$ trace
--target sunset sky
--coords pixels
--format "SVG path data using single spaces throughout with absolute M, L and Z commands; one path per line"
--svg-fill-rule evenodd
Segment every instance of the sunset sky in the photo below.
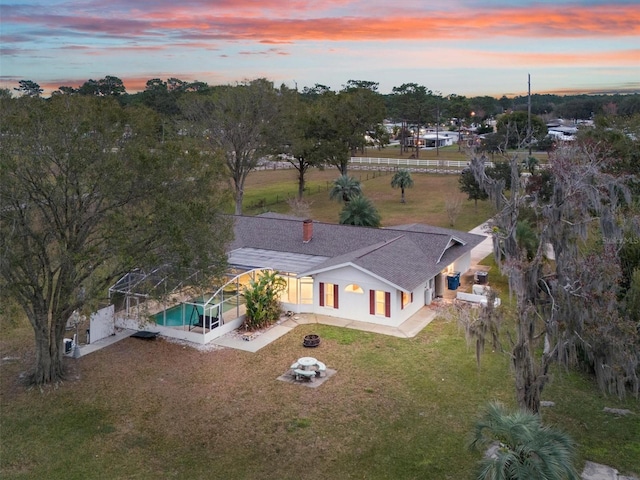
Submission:
M 33 80 L 45 88 L 45 95 L 63 85 L 77 87 L 87 80 L 113 75 L 122 79 L 129 93 L 143 89 L 147 79 L 176 77 L 188 81 L 198 80 L 214 85 L 264 77 L 300 89 L 320 83 L 338 91 L 349 80 L 378 81 L 381 94 L 405 83 L 416 83 L 442 94 L 509 96 L 527 93 L 527 74 L 531 74 L 532 93 L 562 93 L 640 92 L 640 0 L 527 1 L 429 0 L 210 0 L 0 0 L 0 86 L 13 89 L 21 79 Z

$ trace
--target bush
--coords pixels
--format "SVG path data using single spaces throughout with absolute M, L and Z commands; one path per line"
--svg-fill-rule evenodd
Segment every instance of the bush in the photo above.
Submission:
M 260 278 L 251 281 L 248 286 L 244 288 L 244 294 L 246 302 L 246 316 L 244 324 L 245 329 L 249 330 L 253 330 L 266 327 L 272 324 L 279 319 L 281 312 L 280 304 L 278 298 L 281 292 L 286 288 L 286 284 L 285 280 L 278 276 L 276 272 L 264 272 Z

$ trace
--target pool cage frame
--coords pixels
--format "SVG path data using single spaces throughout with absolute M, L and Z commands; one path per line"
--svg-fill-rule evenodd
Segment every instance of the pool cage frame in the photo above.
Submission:
M 243 288 L 251 281 L 259 277 L 266 269 L 231 266 L 223 276 L 218 286 L 212 282 L 207 287 L 196 289 L 188 285 L 197 283 L 202 272 L 194 272 L 183 280 L 175 280 L 168 273 L 169 267 L 165 265 L 148 271 L 137 269 L 122 276 L 109 290 L 109 298 L 115 309 L 117 318 L 125 319 L 130 326 L 134 321 L 138 329 L 152 327 L 164 334 L 181 338 L 193 335 L 203 335 L 198 343 L 205 343 L 231 329 L 238 328 L 243 321 L 237 321 L 245 315 Z M 181 305 L 181 325 L 166 326 L 166 311 Z M 196 324 L 193 319 L 195 310 L 205 319 L 217 318 L 215 324 Z M 163 323 L 155 320 L 159 314 L 163 314 Z M 233 326 L 233 328 L 217 329 L 224 325 Z M 219 334 L 211 335 L 212 330 L 218 330 Z M 201 332 L 197 331 L 191 332 L 196 327 L 201 328 Z M 175 331 L 184 331 L 179 336 Z M 202 291 L 209 292 L 203 295 Z

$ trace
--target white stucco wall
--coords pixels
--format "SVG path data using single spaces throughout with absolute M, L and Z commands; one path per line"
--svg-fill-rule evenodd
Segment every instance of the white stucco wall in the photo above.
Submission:
M 189 331 L 189 326 L 179 327 L 167 327 L 159 325 L 153 322 L 126 317 L 125 315 L 119 315 L 115 317 L 115 327 L 136 330 L 148 330 L 154 332 L 158 332 L 162 335 L 199 344 L 206 344 L 211 341 L 242 326 L 245 316 L 244 314 L 239 317 L 224 323 L 224 324 L 212 330 L 204 332 L 201 329 Z
M 408 304 L 403 310 L 401 306 L 401 292 L 395 289 L 386 283 L 353 267 L 345 267 L 319 274 L 314 277 L 314 305 L 308 305 L 313 313 L 344 318 L 383 325 L 398 326 L 424 306 L 424 296 L 425 284 L 420 285 L 413 293 L 413 303 Z M 370 290 L 390 292 L 390 317 L 370 314 Z M 328 306 L 319 306 L 319 300 L 320 296 L 319 287 L 320 282 L 339 285 L 338 309 Z M 363 289 L 363 293 L 345 291 L 345 287 L 351 284 L 356 284 Z M 303 312 L 305 306 L 300 306 Z
M 471 252 L 467 252 L 467 253 L 463 255 L 459 258 L 453 263 L 454 271 L 460 272 L 462 274 L 466 273 L 470 269 L 471 265 Z
M 115 334 L 114 305 L 110 305 L 91 314 L 90 318 L 89 337 L 89 343 L 97 341 Z

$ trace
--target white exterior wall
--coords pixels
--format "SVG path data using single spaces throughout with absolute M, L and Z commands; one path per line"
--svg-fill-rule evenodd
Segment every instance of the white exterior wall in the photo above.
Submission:
M 458 258 L 453 264 L 454 268 L 454 271 L 459 272 L 462 274 L 466 273 L 470 269 L 471 265 L 471 252 L 467 252 L 467 253 Z
M 310 307 L 313 313 L 390 326 L 398 326 L 415 313 L 424 305 L 425 284 L 420 285 L 413 293 L 413 303 L 408 304 L 403 310 L 401 306 L 401 291 L 394 289 L 389 285 L 353 267 L 345 267 L 320 274 L 314 276 L 314 300 L 313 305 L 300 305 L 302 311 L 306 311 L 305 307 Z M 370 290 L 390 292 L 390 317 L 370 314 Z M 328 306 L 320 306 L 320 297 L 319 286 L 320 282 L 339 285 L 338 309 Z M 363 293 L 358 293 L 345 291 L 345 287 L 351 284 L 356 284 L 362 288 Z
M 281 301 L 280 303 L 283 311 L 285 312 L 289 311 L 295 313 L 305 313 L 310 311 L 312 304 L 295 304 Z
M 115 334 L 114 305 L 110 305 L 91 314 L 90 318 L 89 337 L 89 343 L 97 341 Z
M 428 281 L 421 285 L 413 291 L 413 302 L 405 306 L 405 307 L 401 312 L 402 321 L 407 319 L 416 313 L 426 304 L 425 302 L 426 290 L 429 285 Z M 401 305 L 401 297 L 399 297 L 399 308 Z M 433 292 L 430 297 L 433 298 Z
M 188 326 L 182 327 L 167 327 L 159 325 L 153 322 L 143 321 L 133 318 L 131 318 L 124 316 L 116 316 L 115 321 L 115 325 L 120 328 L 135 330 L 147 330 L 160 333 L 161 335 L 200 344 L 206 344 L 215 339 L 223 335 L 241 327 L 244 322 L 245 315 L 234 319 L 212 330 L 204 332 L 202 330 L 194 331 L 189 331 Z

